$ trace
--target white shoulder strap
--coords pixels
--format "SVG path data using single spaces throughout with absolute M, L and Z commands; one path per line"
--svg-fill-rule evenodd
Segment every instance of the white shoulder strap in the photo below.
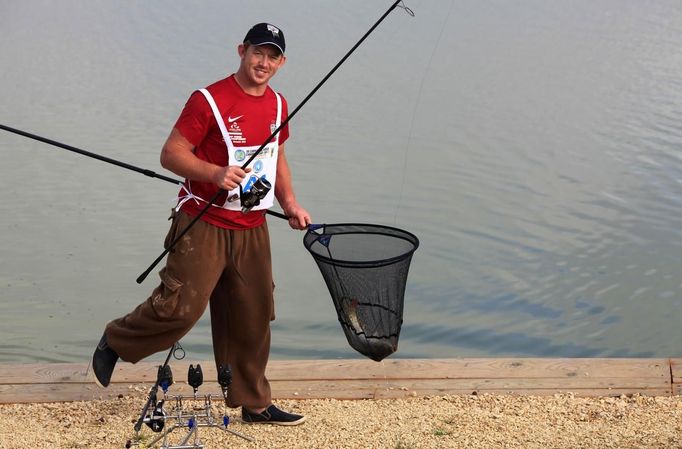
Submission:
M 233 144 L 229 136 L 226 126 L 218 108 L 211 94 L 204 88 L 198 90 L 205 96 L 205 97 L 211 108 L 224 140 L 228 148 L 233 148 Z M 281 125 L 282 117 L 282 103 L 281 96 L 276 92 L 274 92 L 277 100 L 277 115 L 275 125 L 276 129 Z M 279 132 L 275 137 L 275 141 L 278 141 L 279 137 Z
M 277 101 L 277 111 L 276 124 L 275 122 L 276 128 L 279 128 L 281 124 L 282 112 L 282 101 L 280 96 L 276 91 L 275 93 Z M 279 137 L 279 131 L 276 137 L 275 135 L 275 139 L 278 143 Z
M 226 126 L 218 108 L 213 98 L 209 92 L 204 88 L 198 90 L 204 95 L 208 102 L 213 112 L 215 118 L 228 149 L 232 149 L 233 145 L 228 132 Z M 279 102 L 278 105 L 279 108 Z

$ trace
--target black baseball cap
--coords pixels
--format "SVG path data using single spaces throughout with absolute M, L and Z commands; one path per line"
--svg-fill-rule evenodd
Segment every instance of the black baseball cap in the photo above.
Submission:
M 258 46 L 261 45 L 270 44 L 276 46 L 284 55 L 285 47 L 285 42 L 284 35 L 281 29 L 269 23 L 258 23 L 249 30 L 246 35 L 243 42 Z

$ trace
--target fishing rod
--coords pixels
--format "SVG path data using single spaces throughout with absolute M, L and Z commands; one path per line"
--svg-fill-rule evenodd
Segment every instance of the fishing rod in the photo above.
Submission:
M 396 0 L 377 21 L 312 90 L 302 101 L 272 133 L 263 143 L 246 161 L 240 168 L 244 169 L 258 156 L 267 145 L 279 132 L 296 114 L 318 90 L 379 25 L 403 0 Z M 163 259 L 184 236 L 195 223 L 208 211 L 224 190 L 221 187 L 209 200 L 206 205 L 174 239 L 141 275 L 136 280 L 137 284 L 141 284 L 158 263 Z M 414 12 L 405 5 L 400 5 L 409 15 L 414 16 Z
M 4 125 L 0 124 L 0 129 L 35 140 L 68 150 L 92 158 L 133 171 L 143 174 L 149 177 L 161 179 L 176 184 L 182 184 L 182 182 L 178 180 L 158 174 L 151 170 L 141 168 L 104 156 L 94 153 L 66 144 L 34 134 Z
M 167 370 L 171 356 L 173 356 L 176 350 L 182 351 L 183 356 L 178 359 L 184 358 L 184 351 L 179 343 L 175 343 L 170 349 L 163 365 L 159 366 L 159 375 L 158 375 L 155 383 L 149 393 L 147 401 L 143 409 L 141 414 L 134 427 L 135 432 L 139 432 L 143 423 L 145 417 L 150 406 L 156 406 L 158 388 L 160 385 L 165 392 L 170 385 L 168 384 L 173 381 L 171 376 L 170 380 L 161 375 Z M 165 381 L 164 385 L 160 384 Z
M 178 185 L 182 185 L 183 181 L 159 174 L 151 170 L 139 167 L 101 155 L 73 146 L 44 137 L 24 131 L 1 124 L 0 129 L 38 141 L 98 160 L 142 174 L 148 177 L 155 178 Z M 268 214 L 287 220 L 289 217 L 276 211 L 266 210 Z

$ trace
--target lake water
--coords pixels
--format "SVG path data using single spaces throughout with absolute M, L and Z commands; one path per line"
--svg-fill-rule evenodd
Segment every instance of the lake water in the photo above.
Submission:
M 407 0 L 415 18 L 397 8 L 293 119 L 287 150 L 298 198 L 318 223 L 358 222 L 390 225 L 414 232 L 422 241 L 410 268 L 398 357 L 547 356 L 680 357 L 680 323 L 682 319 L 682 4 L 677 0 L 469 1 Z M 272 82 L 294 108 L 389 6 L 390 2 L 294 0 L 283 2 L 78 1 L 18 0 L 0 2 L 0 123 L 165 174 L 158 161 L 160 149 L 189 93 L 231 73 L 237 66 L 236 46 L 252 23 L 271 20 L 286 34 L 288 62 Z M 129 311 L 147 296 L 159 279 L 153 274 L 140 286 L 134 280 L 161 251 L 176 186 L 0 131 L 0 362 L 87 362 L 106 322 Z M 324 283 L 298 232 L 271 218 L 277 314 L 273 327 L 272 359 L 359 357 L 345 341 Z M 182 342 L 192 361 L 212 358 L 208 313 Z

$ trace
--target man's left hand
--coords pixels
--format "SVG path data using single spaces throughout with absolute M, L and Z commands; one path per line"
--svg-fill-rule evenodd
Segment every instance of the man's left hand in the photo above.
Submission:
M 288 217 L 289 224 L 292 229 L 301 230 L 306 230 L 312 222 L 311 218 L 308 212 L 303 208 L 297 205 L 289 207 L 285 212 Z

